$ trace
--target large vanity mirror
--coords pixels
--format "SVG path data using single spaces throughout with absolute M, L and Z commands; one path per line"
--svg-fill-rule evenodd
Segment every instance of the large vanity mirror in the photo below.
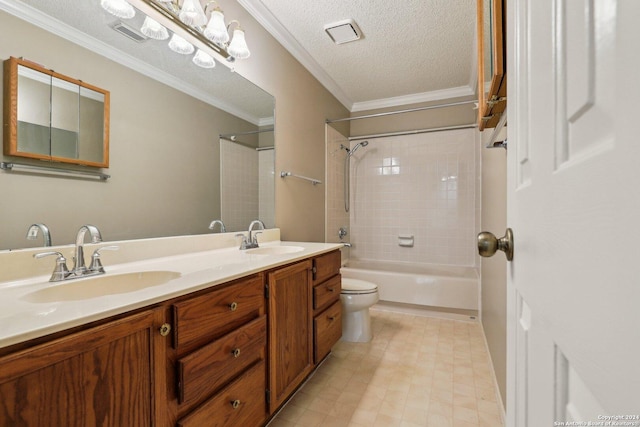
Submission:
M 91 223 L 99 228 L 105 241 L 217 233 L 221 228 L 208 229 L 213 220 L 224 219 L 227 232 L 246 231 L 251 219 L 262 219 L 267 226 L 274 226 L 273 190 L 264 190 L 265 178 L 259 177 L 252 193 L 252 211 L 233 211 L 242 196 L 241 209 L 250 193 L 236 190 L 237 180 L 224 178 L 225 171 L 247 172 L 265 159 L 272 167 L 261 168 L 271 179 L 269 188 L 273 189 L 274 118 L 275 98 L 221 62 L 212 69 L 199 68 L 192 63 L 192 58 L 169 51 L 166 41 L 150 40 L 135 42 L 114 30 L 116 22 L 137 30 L 143 25 L 144 15 L 138 12 L 134 18 L 122 22 L 102 9 L 99 1 L 57 0 L 4 0 L 0 5 L 0 26 L 7 34 L 21 34 L 0 45 L 0 60 L 22 55 L 66 75 L 79 76 L 95 85 L 109 89 L 109 179 L 105 181 L 86 178 L 0 170 L 0 187 L 7 189 L 0 201 L 3 219 L 0 223 L 0 249 L 15 249 L 44 246 L 41 234 L 29 241 L 26 237 L 30 224 L 43 223 L 50 229 L 53 245 L 73 244 L 79 226 Z M 252 166 L 227 158 L 221 143 L 221 135 L 235 135 L 232 148 L 247 143 L 253 153 Z M 224 2 L 225 15 L 236 17 L 242 13 L 243 26 L 250 18 L 235 0 Z M 2 161 L 49 166 L 49 162 L 3 154 Z M 75 96 L 82 112 L 89 109 L 85 102 L 95 102 L 95 96 Z M 80 46 L 62 37 L 78 30 L 75 40 L 88 43 Z M 15 14 L 27 4 L 34 19 Z M 48 31 L 61 23 L 68 26 L 57 34 Z M 88 167 L 67 164 L 61 167 L 84 171 Z M 54 92 L 69 90 L 61 83 L 52 85 Z M 54 22 L 44 29 L 38 26 L 48 19 Z M 249 44 L 256 35 L 247 30 Z M 20 6 L 8 8 L 7 3 Z
M 506 108 L 506 83 L 504 41 L 504 0 L 477 0 L 478 59 L 478 125 L 480 130 L 496 127 L 502 114 Z
M 12 57 L 4 62 L 4 153 L 7 155 L 58 162 L 105 168 L 109 166 L 109 92 L 105 90 L 55 72 L 29 61 Z

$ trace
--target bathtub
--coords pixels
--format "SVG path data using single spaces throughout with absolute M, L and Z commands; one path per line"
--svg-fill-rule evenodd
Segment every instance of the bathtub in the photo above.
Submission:
M 403 263 L 355 260 L 350 260 L 341 269 L 342 277 L 369 281 L 378 285 L 379 297 L 381 301 L 454 309 L 471 310 L 478 310 L 479 282 L 477 269 L 470 267 L 437 266 Z

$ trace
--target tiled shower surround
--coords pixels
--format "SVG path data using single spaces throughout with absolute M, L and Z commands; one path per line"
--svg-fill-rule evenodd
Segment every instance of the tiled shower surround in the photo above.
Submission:
M 478 200 L 479 144 L 474 128 L 439 132 L 371 139 L 368 146 L 359 148 L 351 158 L 351 209 L 349 214 L 351 251 L 351 257 L 360 259 L 460 266 L 476 266 L 475 242 L 478 224 L 479 206 Z M 328 197 L 328 234 L 332 233 L 331 222 L 342 204 L 333 200 L 341 197 Z M 342 149 L 339 159 L 330 153 L 335 149 L 328 138 L 328 160 L 327 171 L 332 174 L 329 162 L 343 163 L 346 152 Z M 341 193 L 342 178 L 336 174 L 328 176 L 329 186 L 334 192 Z M 413 247 L 400 246 L 401 237 L 413 236 Z
M 272 228 L 274 224 L 274 173 L 273 150 L 258 151 L 226 140 L 220 140 L 221 173 L 221 216 L 228 231 L 246 230 L 251 221 L 260 218 L 267 228 Z

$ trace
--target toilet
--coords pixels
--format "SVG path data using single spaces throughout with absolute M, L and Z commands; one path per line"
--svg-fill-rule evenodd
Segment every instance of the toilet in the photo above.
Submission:
M 372 337 L 371 321 L 369 312 L 369 308 L 379 300 L 377 285 L 371 282 L 343 277 L 342 282 L 341 299 L 343 312 L 342 317 L 342 340 L 349 342 L 367 342 L 371 341 Z

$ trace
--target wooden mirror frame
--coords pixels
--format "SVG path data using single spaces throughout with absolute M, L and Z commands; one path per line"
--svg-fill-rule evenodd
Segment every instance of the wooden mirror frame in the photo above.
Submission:
M 477 30 L 478 62 L 478 124 L 479 130 L 496 127 L 502 114 L 506 109 L 506 75 L 504 57 L 505 52 L 504 33 L 504 0 L 481 0 L 477 0 Z M 493 60 L 491 83 L 489 91 L 485 94 L 484 57 L 484 5 L 486 1 L 491 1 L 492 11 L 492 25 L 491 44 L 493 52 L 491 56 Z
M 105 90 L 45 68 L 33 62 L 19 58 L 11 57 L 4 62 L 4 110 L 3 115 L 4 127 L 4 154 L 14 156 L 72 164 L 103 168 L 109 168 L 109 139 L 110 93 Z M 102 155 L 102 162 L 48 155 L 23 151 L 19 151 L 18 146 L 18 69 L 19 65 L 58 79 L 68 82 L 104 95 L 104 113 Z

